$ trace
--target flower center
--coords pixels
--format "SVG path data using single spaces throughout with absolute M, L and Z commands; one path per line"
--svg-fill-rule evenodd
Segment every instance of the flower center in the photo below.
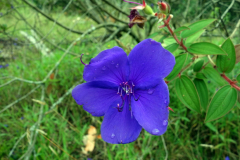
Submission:
M 128 100 L 129 102 L 129 110 L 131 110 L 131 96 L 133 96 L 134 100 L 137 101 L 138 101 L 139 97 L 137 98 L 135 97 L 134 90 L 135 85 L 134 85 L 132 81 L 127 81 L 129 82 L 123 82 L 119 84 L 118 90 L 117 94 L 119 94 L 122 100 L 121 104 L 117 104 L 117 108 L 119 112 L 122 112 L 124 106 L 126 101 Z

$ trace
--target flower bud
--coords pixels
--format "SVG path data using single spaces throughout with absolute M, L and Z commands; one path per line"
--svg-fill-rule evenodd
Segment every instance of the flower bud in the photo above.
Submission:
M 170 5 L 166 2 L 160 1 L 162 2 L 159 2 L 157 3 L 161 12 L 161 13 L 168 14 L 169 14 L 171 9 Z
M 145 14 L 150 15 L 154 15 L 155 14 L 152 9 L 149 5 L 146 5 L 144 9 L 143 10 Z

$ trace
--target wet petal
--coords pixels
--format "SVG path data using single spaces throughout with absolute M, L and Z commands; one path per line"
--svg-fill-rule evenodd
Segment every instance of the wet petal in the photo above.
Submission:
M 168 88 L 167 86 L 163 80 L 161 80 L 161 83 L 155 87 L 147 90 L 136 90 L 135 93 L 137 97 L 139 97 L 138 101 L 136 101 L 132 98 L 131 104 L 132 106 L 133 114 L 138 122 L 145 130 L 154 135 L 161 135 L 167 130 L 168 122 L 168 118 L 169 110 L 168 112 L 169 96 Z
M 129 143 L 136 140 L 140 133 L 142 128 L 138 123 L 134 117 L 133 115 L 131 118 L 131 112 L 129 111 L 129 107 L 127 102 L 126 102 L 122 112 L 118 112 L 117 108 L 113 108 L 117 106 L 117 104 L 110 107 L 106 114 L 105 114 L 103 122 L 101 126 L 101 135 L 104 141 L 114 144 L 125 143 Z
M 85 110 L 94 116 L 103 116 L 112 103 L 117 101 L 121 102 L 121 99 L 119 95 L 117 95 L 118 86 L 109 82 L 105 82 L 97 81 L 95 82 L 89 82 L 81 84 L 75 87 L 72 92 L 72 95 L 78 105 L 83 105 L 83 109 Z
M 130 53 L 128 57 L 129 61 L 130 71 L 129 79 L 133 81 L 136 86 L 140 88 L 143 87 L 149 87 L 154 86 L 159 83 L 159 81 L 168 75 L 172 70 L 175 64 L 175 59 L 173 55 L 168 51 L 162 47 L 160 43 L 155 41 L 151 39 L 146 39 L 135 46 Z
M 83 77 L 85 81 L 89 82 L 90 81 L 108 81 L 117 84 L 118 86 L 121 82 L 126 81 L 126 77 L 128 76 L 129 70 L 128 64 L 127 57 L 126 53 L 119 47 L 113 47 L 112 49 L 108 49 L 103 51 L 90 61 L 89 65 L 86 65 L 84 69 Z

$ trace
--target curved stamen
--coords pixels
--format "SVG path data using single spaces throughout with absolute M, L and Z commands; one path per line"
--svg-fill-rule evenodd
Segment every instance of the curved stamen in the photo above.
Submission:
M 133 97 L 135 101 L 138 101 L 140 97 L 140 94 L 139 96 L 136 100 L 136 98 L 134 94 L 133 93 Z
M 142 4 L 135 2 L 134 2 L 123 0 L 124 2 L 131 3 L 135 4 L 142 5 Z
M 80 59 L 80 60 L 83 65 L 88 65 L 86 64 L 82 61 L 82 56 L 85 54 L 81 54 Z

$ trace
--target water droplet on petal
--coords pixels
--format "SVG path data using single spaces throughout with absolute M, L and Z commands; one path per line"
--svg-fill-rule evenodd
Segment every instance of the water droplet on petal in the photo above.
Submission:
M 168 120 L 164 120 L 163 123 L 164 127 L 165 126 L 168 124 Z
M 114 64 L 114 61 L 111 61 L 111 64 Z
M 148 92 L 148 94 L 153 94 L 154 90 L 153 89 L 149 89 Z
M 165 98 L 164 104 L 167 104 L 168 102 L 167 98 L 166 100 Z
M 103 65 L 102 70 L 106 70 L 106 67 L 104 66 Z
M 115 136 L 114 132 L 113 134 L 112 132 L 111 138 L 114 138 Z
M 152 132 L 152 134 L 157 135 L 160 131 L 157 129 L 153 129 Z
M 119 64 L 116 64 L 116 68 L 120 67 L 119 66 Z

